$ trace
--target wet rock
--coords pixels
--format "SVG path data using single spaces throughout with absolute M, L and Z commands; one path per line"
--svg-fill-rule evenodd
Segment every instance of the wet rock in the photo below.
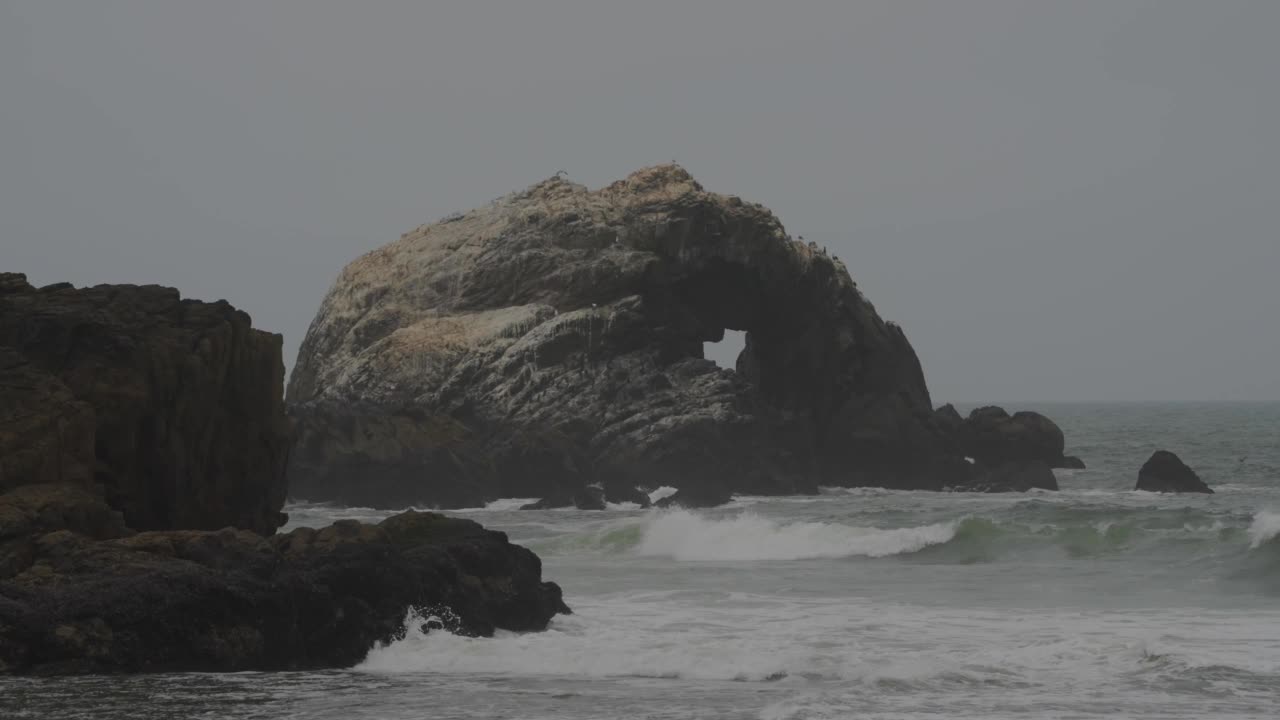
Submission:
M 319 530 L 305 528 L 268 538 L 244 530 L 196 531 L 156 531 L 100 541 L 65 529 L 36 537 L 27 568 L 0 581 L 0 671 L 11 673 L 274 670 L 349 666 L 360 661 L 375 643 L 389 641 L 402 633 L 407 610 L 450 608 L 453 632 L 488 636 L 498 628 L 519 631 L 543 629 L 554 614 L 567 611 L 558 586 L 541 580 L 541 564 L 536 555 L 472 521 L 409 511 L 372 526 L 347 520 Z
M 20 273 L 0 273 L 0 489 L 43 483 L 93 484 L 103 489 L 108 505 L 123 512 L 127 524 L 135 529 L 216 528 L 231 525 L 270 533 L 281 523 L 290 435 L 282 398 L 284 372 L 280 336 L 252 329 L 249 316 L 223 301 L 208 303 L 182 299 L 177 290 L 157 286 L 107 285 L 78 289 L 64 283 L 35 290 Z
M 1177 455 L 1169 451 L 1161 450 L 1154 453 L 1140 469 L 1135 490 L 1154 492 L 1193 493 L 1203 493 L 1212 494 L 1213 490 L 1206 485 L 1192 469 L 1187 466 Z
M 690 490 L 702 485 L 752 493 L 816 492 L 818 484 L 864 484 L 939 490 L 962 461 L 935 419 L 918 359 L 900 328 L 882 320 L 854 284 L 844 264 L 814 245 L 793 241 L 765 207 L 705 191 L 681 167 L 651 167 L 597 191 L 555 177 L 478 209 L 417 229 L 347 265 L 326 297 L 302 344 L 288 390 L 289 407 L 301 430 L 291 461 L 292 493 L 314 500 L 361 498 L 361 504 L 475 504 L 478 499 L 529 496 L 548 498 L 563 487 L 671 485 Z M 733 371 L 703 358 L 703 343 L 718 341 L 727 328 L 746 330 L 746 346 Z

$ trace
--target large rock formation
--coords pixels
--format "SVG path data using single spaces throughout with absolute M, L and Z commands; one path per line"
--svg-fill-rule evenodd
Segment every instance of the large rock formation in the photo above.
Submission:
M 46 488 L 18 500 L 0 496 L 0 518 L 8 513 L 36 523 L 42 508 L 80 508 L 87 511 L 48 518 L 45 527 L 70 526 L 35 538 L 22 556 L 0 565 L 0 673 L 63 673 L 157 671 L 225 671 L 341 667 L 359 662 L 373 645 L 401 635 L 409 609 L 438 614 L 445 629 L 459 634 L 490 635 L 495 629 L 542 630 L 556 612 L 569 612 L 555 583 L 542 582 L 540 561 L 533 553 L 468 520 L 410 511 L 371 526 L 347 520 L 318 531 L 306 528 L 268 538 L 244 530 L 130 532 L 92 508 L 93 498 L 64 496 Z
M 122 511 L 128 526 L 137 529 L 213 529 L 232 526 L 268 533 L 280 525 L 285 491 L 285 466 L 290 443 L 289 427 L 283 404 L 283 371 L 280 336 L 251 329 L 250 317 L 223 301 L 208 303 L 181 299 L 177 290 L 155 286 L 101 286 L 79 289 L 64 284 L 35 289 L 20 274 L 0 273 L 0 491 L 37 482 L 99 486 L 110 506 Z
M 1038 412 L 1022 411 L 1010 416 L 1002 407 L 988 406 L 975 409 L 964 419 L 952 405 L 947 404 L 934 411 L 935 420 L 957 447 L 974 465 L 972 477 L 968 483 L 955 489 L 991 492 L 1024 492 L 1031 489 L 1059 490 L 1052 468 L 1084 469 L 1084 463 L 1076 457 L 1064 455 L 1065 441 L 1063 431 L 1051 420 Z
M 1154 492 L 1195 493 L 1213 494 L 1213 490 L 1207 486 L 1192 469 L 1185 464 L 1176 454 L 1162 449 L 1154 453 L 1140 469 L 1135 490 Z
M 813 492 L 818 484 L 935 489 L 964 482 L 969 469 L 937 426 L 918 359 L 900 328 L 882 320 L 853 283 L 843 263 L 812 244 L 793 241 L 765 207 L 703 190 L 682 168 L 669 165 L 645 169 L 596 192 L 556 177 L 472 211 L 419 228 L 347 265 L 324 300 L 300 349 L 287 394 L 300 434 L 291 465 L 291 492 L 301 497 L 383 505 L 470 505 L 498 496 L 561 495 L 595 481 L 611 488 L 707 485 L 754 493 Z M 721 340 L 725 329 L 746 330 L 746 347 L 733 370 L 721 369 L 703 356 L 703 343 Z

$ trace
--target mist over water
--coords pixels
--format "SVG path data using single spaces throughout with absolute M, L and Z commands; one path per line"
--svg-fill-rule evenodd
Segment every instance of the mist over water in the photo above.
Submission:
M 505 531 L 543 557 L 545 576 L 560 583 L 575 614 L 556 618 L 546 633 L 472 639 L 424 629 L 421 615 L 407 617 L 405 638 L 376 649 L 355 669 L 326 672 L 0 680 L 0 716 L 23 718 L 630 718 L 924 718 L 1105 717 L 1272 718 L 1280 702 L 1280 405 L 1037 405 L 1064 427 L 1070 451 L 1089 462 L 1089 470 L 1059 473 L 1062 492 L 986 495 L 830 489 L 815 497 L 743 498 L 716 510 L 518 511 L 518 498 L 458 513 Z M 1209 497 L 1132 492 L 1138 466 L 1158 447 L 1177 451 L 1217 492 Z M 326 524 L 342 516 L 376 521 L 388 512 L 295 503 L 290 526 Z

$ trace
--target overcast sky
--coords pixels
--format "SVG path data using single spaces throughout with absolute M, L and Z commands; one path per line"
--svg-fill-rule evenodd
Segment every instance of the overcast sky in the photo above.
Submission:
M 1280 1 L 1079 1 L 678 2 L 261 2 L 0 0 L 0 268 L 26 272 L 34 283 L 160 282 L 202 299 L 225 298 L 251 313 L 259 327 L 285 334 L 288 364 L 326 290 L 344 263 L 423 222 L 475 206 L 565 169 L 574 180 L 598 187 L 645 165 L 676 159 L 710 190 L 744 196 L 774 209 L 789 230 L 832 248 L 885 318 L 901 323 L 921 357 L 935 401 L 1040 400 L 1280 399 Z

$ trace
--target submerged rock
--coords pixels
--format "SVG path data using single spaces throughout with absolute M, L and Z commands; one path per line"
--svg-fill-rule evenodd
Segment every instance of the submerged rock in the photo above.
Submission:
M 900 328 L 882 320 L 853 283 L 844 264 L 813 244 L 794 241 L 765 207 L 705 191 L 681 167 L 651 167 L 595 192 L 556 177 L 467 213 L 423 226 L 349 264 L 328 292 L 302 344 L 287 395 L 301 432 L 290 463 L 293 494 L 386 506 L 407 503 L 471 506 L 496 497 L 549 496 L 565 487 L 668 484 L 685 489 L 704 485 L 751 493 L 813 493 L 820 484 L 940 489 L 968 471 L 934 418 L 919 361 Z M 732 371 L 703 358 L 703 343 L 721 340 L 726 329 L 746 330 L 746 346 Z
M 282 398 L 284 373 L 280 336 L 252 329 L 249 316 L 223 301 L 208 303 L 181 299 L 177 290 L 157 286 L 105 285 L 79 289 L 63 284 L 35 289 L 18 273 L 0 273 L 0 491 L 32 483 L 67 483 L 100 487 L 109 506 L 122 512 L 127 525 L 135 529 L 218 528 L 229 525 L 269 533 L 281 524 L 290 429 Z
M 555 583 L 542 582 L 540 561 L 532 552 L 469 520 L 408 511 L 373 526 L 345 520 L 320 530 L 305 528 L 268 538 L 244 530 L 147 532 L 100 541 L 66 529 L 35 537 L 29 556 L 0 574 L 0 673 L 46 673 L 275 670 L 350 666 L 362 660 L 371 646 L 400 636 L 408 609 L 449 609 L 454 633 L 489 636 L 496 628 L 519 631 L 544 629 L 554 613 L 569 612 Z
M 1212 494 L 1213 490 L 1204 483 L 1193 470 L 1183 463 L 1181 459 L 1172 452 L 1161 450 L 1154 453 L 1140 469 L 1135 490 L 1154 492 L 1193 493 L 1203 493 Z

